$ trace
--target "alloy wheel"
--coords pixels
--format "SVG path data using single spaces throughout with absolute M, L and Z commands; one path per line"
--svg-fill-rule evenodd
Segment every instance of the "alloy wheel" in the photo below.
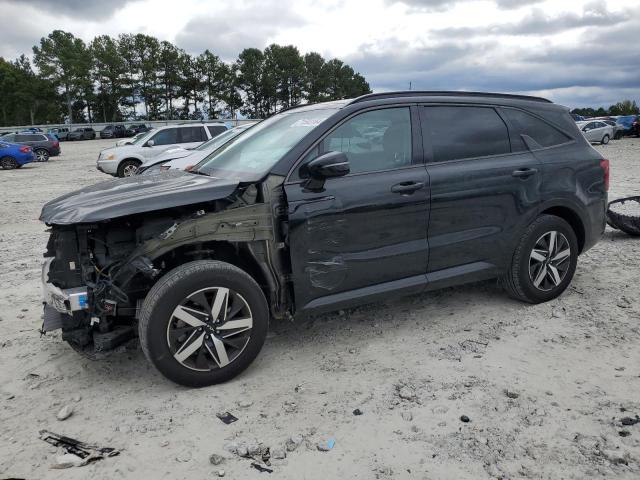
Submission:
M 551 231 L 544 234 L 536 241 L 529 258 L 529 276 L 534 286 L 538 289 L 544 291 L 549 291 L 559 286 L 564 279 L 570 267 L 571 251 L 570 245 L 565 235 L 557 231 Z
M 186 297 L 173 311 L 167 327 L 167 340 L 170 351 L 176 361 L 186 368 L 199 371 L 210 371 L 227 366 L 239 356 L 249 342 L 253 325 L 253 319 L 250 307 L 246 301 L 239 293 L 225 287 L 209 287 L 195 292 Z
M 34 153 L 36 153 L 36 161 L 39 162 L 44 162 L 48 161 L 49 157 L 49 153 L 44 150 L 38 150 Z
M 123 176 L 125 177 L 135 176 L 138 170 L 138 166 L 133 164 L 129 164 L 124 167 L 123 172 Z
M 0 168 L 7 170 L 12 169 L 17 167 L 17 165 L 16 161 L 12 158 L 7 156 L 0 159 Z

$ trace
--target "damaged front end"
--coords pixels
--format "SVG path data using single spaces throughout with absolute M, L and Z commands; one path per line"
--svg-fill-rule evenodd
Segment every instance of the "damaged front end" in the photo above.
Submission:
M 262 287 L 270 302 L 272 316 L 289 317 L 292 303 L 286 284 L 288 261 L 279 232 L 280 190 L 268 180 L 257 185 L 240 186 L 224 198 L 203 203 L 183 205 L 91 222 L 66 225 L 52 224 L 42 274 L 44 305 L 43 332 L 62 329 L 62 338 L 75 349 L 90 357 L 112 350 L 137 336 L 137 317 L 147 293 L 158 279 L 173 268 L 192 260 L 215 259 L 232 263 L 250 273 Z

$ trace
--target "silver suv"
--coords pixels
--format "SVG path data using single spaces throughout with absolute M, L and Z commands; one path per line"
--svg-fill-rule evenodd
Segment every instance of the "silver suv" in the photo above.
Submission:
M 222 123 L 202 123 L 204 124 L 173 125 L 157 128 L 142 136 L 130 145 L 108 148 L 101 151 L 97 161 L 97 170 L 119 177 L 125 177 L 135 175 L 139 166 L 147 160 L 172 147 L 193 148 L 227 130 L 227 126 Z

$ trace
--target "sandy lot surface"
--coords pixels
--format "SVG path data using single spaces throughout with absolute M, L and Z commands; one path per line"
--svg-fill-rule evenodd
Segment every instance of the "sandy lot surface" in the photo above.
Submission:
M 259 359 L 240 377 L 224 385 L 192 391 L 169 383 L 150 367 L 140 349 L 121 352 L 97 363 L 81 358 L 53 333 L 40 338 L 40 262 L 48 234 L 37 219 L 43 202 L 74 189 L 109 178 L 94 169 L 99 149 L 112 145 L 113 141 L 62 143 L 63 154 L 46 164 L 33 164 L 16 171 L 0 171 L 0 286 L 0 478 L 58 479 L 169 478 L 214 478 L 222 468 L 225 478 L 350 479 L 617 478 L 640 479 L 640 425 L 622 426 L 621 419 L 640 415 L 640 241 L 608 229 L 601 243 L 581 257 L 573 284 L 561 298 L 546 304 L 531 307 L 511 300 L 492 282 L 465 286 L 290 323 L 275 323 Z M 37 438 L 41 428 L 122 451 L 120 456 L 63 471 L 50 469 L 60 451 Z M 640 193 L 640 139 L 628 139 L 598 148 L 612 161 L 611 198 Z M 271 447 L 273 474 L 258 471 L 232 450 L 257 447 Z M 224 425 L 214 413 L 229 410 L 240 420 Z M 62 422 L 55 416 L 64 405 L 73 406 L 74 414 Z M 318 451 L 317 443 L 335 439 L 331 451 Z M 220 465 L 212 465 L 208 458 L 215 453 L 225 458 Z M 286 459 L 273 459 L 286 446 Z

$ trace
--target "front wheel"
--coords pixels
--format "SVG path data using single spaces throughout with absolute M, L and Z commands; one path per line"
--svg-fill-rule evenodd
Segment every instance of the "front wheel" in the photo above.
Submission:
M 138 160 L 131 159 L 122 161 L 118 168 L 117 173 L 118 177 L 128 177 L 136 175 L 139 167 L 142 164 Z
M 542 215 L 529 225 L 525 231 L 514 253 L 511 265 L 504 278 L 504 285 L 509 295 L 517 299 L 531 303 L 542 303 L 558 297 L 568 286 L 575 272 L 578 254 L 578 244 L 576 235 L 571 226 L 564 219 L 550 215 Z
M 605 145 L 609 143 L 610 138 L 608 134 L 606 136 L 605 134 L 600 143 Z
M 193 261 L 171 270 L 152 287 L 142 305 L 139 324 L 139 335 L 142 348 L 148 360 L 167 378 L 181 385 L 199 387 L 220 383 L 235 377 L 249 366 L 261 350 L 267 335 L 269 319 L 269 309 L 264 294 L 254 279 L 242 270 L 230 264 L 218 261 Z

